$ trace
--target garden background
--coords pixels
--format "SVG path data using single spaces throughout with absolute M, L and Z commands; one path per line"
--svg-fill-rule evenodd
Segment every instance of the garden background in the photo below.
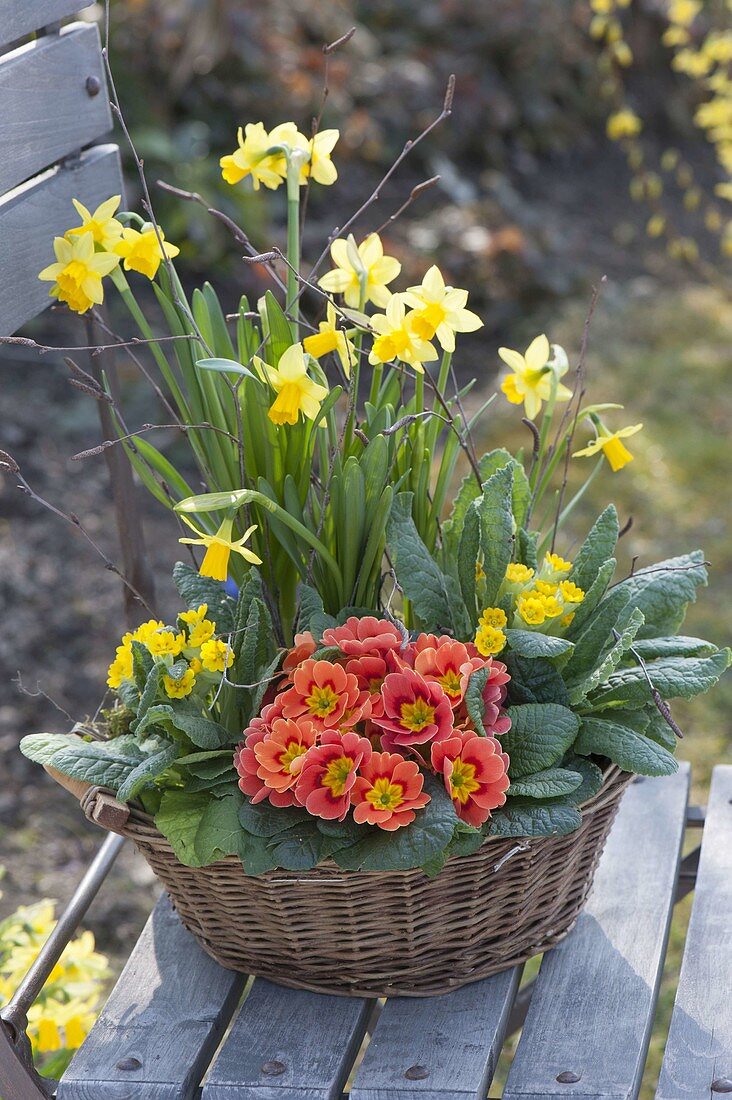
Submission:
M 636 459 L 610 486 L 623 523 L 632 517 L 621 568 L 702 546 L 711 565 L 712 592 L 703 592 L 684 630 L 727 644 L 732 576 L 728 479 L 732 425 L 732 347 L 730 202 L 714 191 L 726 178 L 714 145 L 694 121 L 700 104 L 710 99 L 703 72 L 689 72 L 670 33 L 673 2 L 591 0 L 295 0 L 118 0 L 112 4 L 112 62 L 121 99 L 149 178 L 201 193 L 244 225 L 257 248 L 283 241 L 280 205 L 269 193 L 229 188 L 220 181 L 218 157 L 232 148 L 237 125 L 262 119 L 268 127 L 291 117 L 305 130 L 323 92 L 323 46 L 356 25 L 356 35 L 330 61 L 325 122 L 342 130 L 335 158 L 345 183 L 311 195 L 305 256 L 372 191 L 405 142 L 438 113 L 449 73 L 458 76 L 453 116 L 406 161 L 360 227 L 362 233 L 381 224 L 425 178 L 441 176 L 382 236 L 414 283 L 437 254 L 449 282 L 467 287 L 486 328 L 463 339 L 456 365 L 462 378 L 478 377 L 481 399 L 496 386 L 499 344 L 522 348 L 541 330 L 576 358 L 593 285 L 602 289 L 589 334 L 588 366 L 594 400 L 624 400 L 629 421 L 646 424 L 633 446 Z M 8 477 L 0 488 L 0 585 L 5 629 L 0 633 L 0 863 L 6 866 L 0 915 L 44 896 L 66 899 L 100 839 L 67 798 L 16 750 L 21 734 L 42 729 L 63 731 L 96 709 L 116 640 L 124 628 L 119 584 L 72 529 L 19 494 Z M 117 556 L 113 512 L 103 457 L 72 461 L 70 456 L 100 441 L 96 404 L 70 386 L 61 356 L 3 348 L 1 445 L 15 456 L 37 493 L 78 516 L 111 558 Z M 155 192 L 156 212 L 169 238 L 183 248 L 179 269 L 191 285 L 213 269 L 222 299 L 234 308 L 242 289 L 253 299 L 268 286 L 264 269 L 243 265 L 225 229 L 198 207 Z M 118 968 L 147 915 L 156 889 L 147 866 L 127 852 L 93 909 L 88 923 Z M 730 759 L 732 680 L 728 677 L 716 692 L 674 712 L 687 734 L 679 754 L 693 762 L 695 800 L 703 801 L 712 764 Z M 171 598 L 166 575 L 179 554 L 177 526 L 140 494 L 161 606 Z M 27 334 L 52 344 L 85 343 L 79 320 L 48 312 Z M 688 34 L 695 50 L 715 26 L 729 42 L 730 5 L 712 2 L 699 7 Z M 486 417 L 486 445 L 520 445 L 511 416 L 500 397 Z M 687 903 L 678 908 L 660 1011 L 671 1004 Z M 610 140 L 607 122 L 628 106 L 642 122 L 642 133 Z M 607 496 L 605 483 L 574 520 L 579 534 Z M 128 406 L 135 407 L 135 376 L 118 360 Z M 137 422 L 153 419 L 140 386 Z M 648 1066 L 648 1096 L 661 1054 L 656 1049 Z M 175 454 L 176 438 L 161 432 L 154 439 Z M 136 200 L 134 172 L 128 162 L 129 204 Z

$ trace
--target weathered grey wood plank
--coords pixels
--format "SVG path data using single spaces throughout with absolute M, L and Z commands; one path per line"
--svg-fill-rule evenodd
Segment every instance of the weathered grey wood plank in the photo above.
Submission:
M 258 978 L 253 986 L 212 1069 L 203 1091 L 203 1100 L 297 1100 L 335 1100 L 340 1096 L 364 1034 L 372 1002 L 366 999 L 337 997 L 286 989 Z
M 244 985 L 245 977 L 223 969 L 207 956 L 181 924 L 166 896 L 157 904 L 119 980 L 99 1018 L 59 1085 L 57 1100 L 185 1100 L 193 1096 L 234 1011 Z
M 683 764 L 677 776 L 644 780 L 628 788 L 599 866 L 588 904 L 571 936 L 544 957 L 522 1035 L 503 1095 L 505 1100 L 532 1100 L 560 1096 L 580 1100 L 630 1100 L 637 1097 L 643 1072 L 668 933 L 684 825 L 689 779 L 688 765 Z
M 657 1095 L 658 1100 L 696 1100 L 732 1092 L 732 766 L 719 766 L 714 769 L 695 892 L 676 1000 Z
M 435 998 L 425 999 L 394 998 L 387 1001 L 351 1090 L 351 1100 L 424 1100 L 429 1097 L 447 1100 L 482 1100 L 491 1081 L 502 1045 L 509 1015 L 519 984 L 521 968 L 517 968 Z
M 51 303 L 48 294 L 50 283 L 41 283 L 37 278 L 37 273 L 54 260 L 52 239 L 79 221 L 71 201 L 74 196 L 92 208 L 110 196 L 122 192 L 122 179 L 117 146 L 100 146 L 86 152 L 74 167 L 52 169 L 40 177 L 0 198 L 0 335 L 9 335 Z
M 84 0 L 0 0 L 0 48 L 17 41 L 34 31 L 65 18 L 77 12 L 85 6 Z
M 26 44 L 0 58 L 0 193 L 16 186 L 63 157 L 89 144 L 109 131 L 113 125 L 106 88 L 97 26 L 77 23 L 63 29 L 59 35 L 48 36 Z M 89 78 L 98 83 L 89 86 L 98 89 L 97 94 L 90 95 L 86 85 Z

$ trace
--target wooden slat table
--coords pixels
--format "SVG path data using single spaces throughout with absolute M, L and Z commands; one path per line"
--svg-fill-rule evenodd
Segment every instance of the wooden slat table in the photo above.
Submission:
M 104 1011 L 58 1087 L 58 1100 L 333 1100 L 348 1094 L 355 1100 L 480 1100 L 487 1095 L 513 1012 L 526 997 L 519 968 L 434 999 L 392 998 L 383 1005 L 360 998 L 338 998 L 283 989 L 259 978 L 249 983 L 212 962 L 179 923 L 166 898 L 160 900 Z M 637 781 L 628 789 L 599 867 L 589 903 L 569 937 L 543 959 L 503 1095 L 504 1100 L 570 1097 L 574 1100 L 625 1100 L 639 1095 L 678 879 L 679 859 L 685 828 L 689 773 L 686 765 L 675 777 Z M 658 1095 L 659 1100 L 703 1100 L 732 1091 L 732 767 L 717 767 L 714 774 L 691 923 Z

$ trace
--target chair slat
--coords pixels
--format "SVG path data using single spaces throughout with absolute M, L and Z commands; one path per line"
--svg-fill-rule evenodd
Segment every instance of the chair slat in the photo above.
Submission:
M 77 12 L 85 6 L 83 0 L 0 0 L 0 48 L 17 41 L 34 31 L 59 21 Z
M 0 193 L 11 189 L 65 156 L 82 148 L 110 131 L 112 126 L 110 107 L 106 91 L 98 30 L 96 26 L 77 23 L 63 29 L 60 34 L 48 36 L 29 43 L 0 58 L 0 181 Z M 100 89 L 91 96 L 86 85 L 89 78 L 98 83 L 89 87 Z
M 40 283 L 36 274 L 54 260 L 52 242 L 54 236 L 61 235 L 79 220 L 71 202 L 73 196 L 92 207 L 114 194 L 124 193 L 117 146 L 99 146 L 85 153 L 73 167 L 56 168 L 0 198 L 0 335 L 9 335 L 51 303 L 48 294 L 50 283 Z
M 517 968 L 435 998 L 425 999 L 391 998 L 387 1001 L 351 1090 L 351 1100 L 417 1100 L 429 1097 L 445 1100 L 482 1100 L 491 1081 L 503 1041 L 510 1011 L 517 992 L 522 968 Z
M 364 998 L 342 998 L 286 989 L 258 978 L 254 984 L 211 1071 L 203 1090 L 203 1100 L 269 1100 L 274 1096 L 281 1100 L 334 1100 L 340 1096 L 366 1029 L 371 1002 Z
M 102 1013 L 62 1079 L 57 1094 L 58 1100 L 128 1100 L 139 1096 L 149 1100 L 187 1100 L 194 1095 L 239 1000 L 245 977 L 223 969 L 208 957 L 182 925 L 165 896 L 157 904 Z
M 689 1100 L 726 1094 L 732 1091 L 732 766 L 719 766 L 714 769 L 692 910 L 674 1009 L 657 1095 L 658 1100 Z
M 682 763 L 680 772 L 672 777 L 642 780 L 628 788 L 601 860 L 588 904 L 572 934 L 544 957 L 522 1035 L 503 1095 L 505 1100 L 533 1100 L 559 1096 L 580 1100 L 630 1100 L 638 1095 L 645 1062 L 672 911 L 689 784 L 689 767 Z

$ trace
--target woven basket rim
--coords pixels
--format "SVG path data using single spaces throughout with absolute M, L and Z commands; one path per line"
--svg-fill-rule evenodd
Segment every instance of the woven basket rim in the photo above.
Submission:
M 134 803 L 124 804 L 118 802 L 112 791 L 107 788 L 80 782 L 60 782 L 64 778 L 53 769 L 46 767 L 50 775 L 75 795 L 88 819 L 101 827 L 132 839 L 155 840 L 169 848 L 172 858 L 185 867 L 177 858 L 168 840 L 157 827 L 153 816 Z M 339 867 L 334 860 L 328 858 L 308 870 L 298 871 L 276 868 L 251 877 L 262 880 L 283 880 L 294 881 L 306 877 L 311 881 L 321 873 L 331 879 L 335 872 L 343 876 L 389 876 L 410 875 L 421 871 L 420 867 L 384 870 L 347 870 Z M 618 786 L 626 786 L 630 781 L 632 776 L 611 762 L 603 770 L 603 783 L 596 793 L 577 807 L 583 819 L 601 809 L 616 797 Z M 447 859 L 440 873 L 457 861 L 470 859 L 486 850 L 491 844 L 508 849 L 501 858 L 506 861 L 513 853 L 535 846 L 541 842 L 554 840 L 554 836 L 487 836 L 478 850 L 468 855 L 453 855 Z M 213 867 L 226 864 L 242 866 L 238 856 L 231 854 L 206 866 Z

